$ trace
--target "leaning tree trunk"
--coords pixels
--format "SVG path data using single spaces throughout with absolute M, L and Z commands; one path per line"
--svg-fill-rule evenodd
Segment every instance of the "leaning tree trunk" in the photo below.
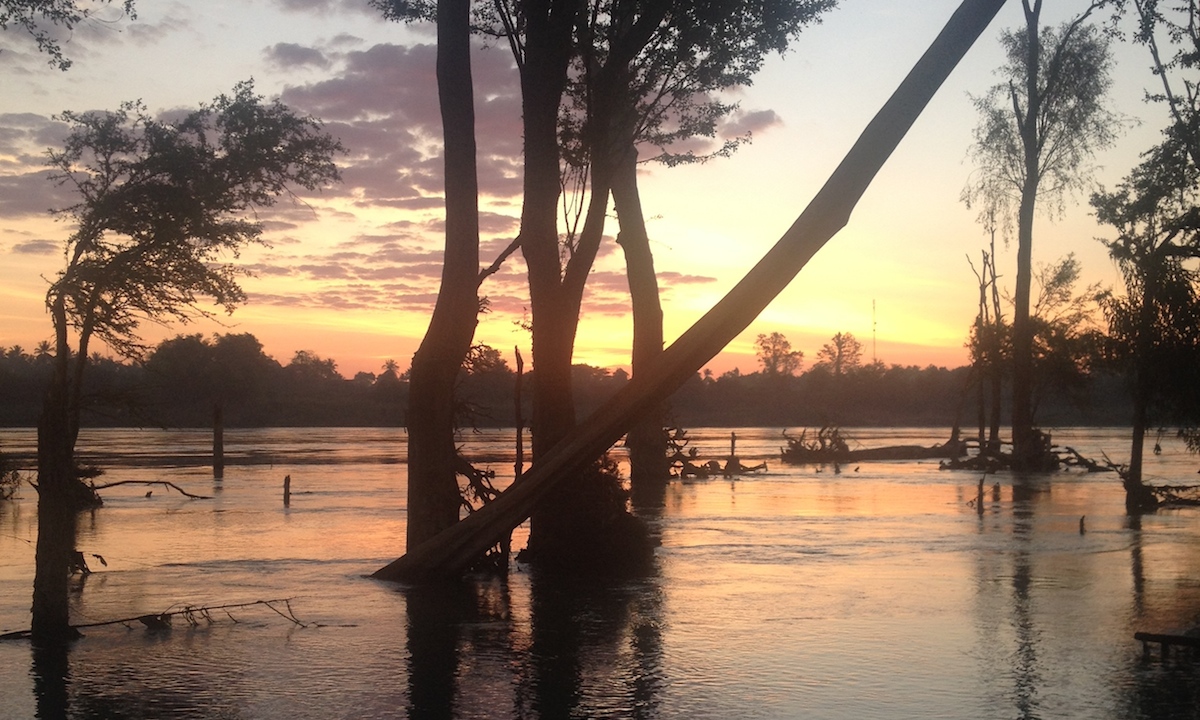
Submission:
M 1001 8 L 1004 0 L 964 0 L 942 32 L 870 124 L 809 206 L 766 256 L 720 301 L 694 325 L 674 342 L 646 372 L 635 378 L 552 450 L 536 460 L 532 467 L 495 500 L 425 544 L 375 572 L 374 577 L 387 580 L 423 581 L 458 576 L 506 533 L 523 521 L 568 474 L 585 466 L 622 436 L 641 413 L 663 401 L 744 330 L 846 222 L 856 202 L 943 81 Z
M 636 174 L 636 150 L 631 146 L 618 162 L 613 183 L 613 196 L 620 225 L 617 241 L 624 251 L 632 308 L 633 327 L 632 360 L 633 375 L 644 372 L 663 351 L 663 316 L 653 259 L 638 190 Z M 669 475 L 670 462 L 667 458 L 667 436 L 664 430 L 664 414 L 661 406 L 650 410 L 628 432 L 626 442 L 630 457 L 630 482 L 635 497 L 651 499 L 660 494 Z
M 478 195 L 469 30 L 469 2 L 465 0 L 440 0 L 438 4 L 438 46 L 437 71 L 444 140 L 446 222 L 444 263 L 440 290 L 430 324 L 411 365 L 408 419 L 408 506 L 407 547 L 415 548 L 458 521 L 461 503 L 456 474 L 454 388 L 456 379 L 473 339 L 478 310 L 477 286 L 479 269 Z

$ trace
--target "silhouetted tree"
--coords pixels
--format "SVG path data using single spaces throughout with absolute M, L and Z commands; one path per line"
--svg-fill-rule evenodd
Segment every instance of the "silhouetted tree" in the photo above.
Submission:
M 802 367 L 804 355 L 802 351 L 792 351 L 791 344 L 782 333 L 776 331 L 769 335 L 759 334 L 755 340 L 756 354 L 765 374 L 771 376 L 792 376 Z
M 1200 366 L 1200 229 L 1200 204 L 1198 200 L 1200 173 L 1186 142 L 1180 142 L 1174 127 L 1163 142 L 1146 155 L 1144 161 L 1112 193 L 1098 193 L 1091 199 L 1099 220 L 1117 230 L 1117 238 L 1104 241 L 1123 274 L 1125 294 L 1106 296 L 1104 305 L 1114 352 L 1129 374 L 1133 396 L 1132 443 L 1126 479 L 1132 511 L 1149 503 L 1140 491 L 1145 431 L 1153 420 L 1194 427 L 1200 420 L 1200 388 L 1195 369 Z
M 1018 248 L 1013 320 L 1012 424 L 1014 468 L 1025 469 L 1038 462 L 1032 417 L 1033 363 L 1033 328 L 1030 321 L 1033 223 L 1039 198 L 1052 214 L 1061 211 L 1066 194 L 1084 187 L 1090 175 L 1087 164 L 1092 154 L 1113 142 L 1119 120 L 1105 107 L 1111 61 L 1107 39 L 1086 21 L 1106 0 L 1093 0 L 1077 17 L 1057 27 L 1040 27 L 1041 0 L 1022 0 L 1026 26 L 1000 35 L 1009 62 L 998 71 L 1003 80 L 975 101 L 980 118 L 971 152 L 979 169 L 977 179 L 963 192 L 966 202 L 981 206 L 981 216 L 1001 219 L 1005 228 L 1017 226 Z
M 55 330 L 55 359 L 38 429 L 39 525 L 32 628 L 39 641 L 61 639 L 71 636 L 67 606 L 67 577 L 74 545 L 74 514 L 79 505 L 74 449 L 78 434 L 84 373 L 92 339 L 100 339 L 117 352 L 133 356 L 142 349 L 137 335 L 141 320 L 182 321 L 207 312 L 198 303 L 205 296 L 230 312 L 244 299 L 235 267 L 221 260 L 259 237 L 262 227 L 245 216 L 252 210 L 270 205 L 292 185 L 313 189 L 339 178 L 332 156 L 342 149 L 312 118 L 299 116 L 279 103 L 264 104 L 250 83 L 241 83 L 230 96 L 225 95 L 173 122 L 152 118 L 140 103 L 127 103 L 115 112 L 64 113 L 60 118 L 72 127 L 62 150 L 49 153 L 54 182 L 73 188 L 80 202 L 56 212 L 76 226 L 65 247 L 66 266 L 52 281 L 46 301 Z
M 1033 365 L 1033 386 L 1031 398 L 1031 416 L 1036 423 L 1040 405 L 1053 395 L 1079 402 L 1090 379 L 1091 367 L 1099 349 L 1100 333 L 1095 317 L 1101 286 L 1096 283 L 1081 289 L 1077 287 L 1082 267 L 1072 252 L 1054 263 L 1039 267 L 1034 278 L 1038 293 L 1031 312 Z
M 851 333 L 838 332 L 817 353 L 818 365 L 827 369 L 835 377 L 840 377 L 859 367 L 861 363 L 862 345 Z
M 1151 69 L 1162 85 L 1162 92 L 1149 94 L 1147 99 L 1165 104 L 1170 111 L 1170 121 L 1162 148 L 1151 152 L 1167 156 L 1186 153 L 1192 166 L 1200 166 L 1200 95 L 1196 91 L 1195 73 L 1200 69 L 1200 9 L 1195 2 L 1164 4 L 1155 0 L 1134 0 L 1132 4 L 1137 15 L 1137 30 L 1133 39 L 1147 48 L 1151 61 Z M 1179 431 L 1193 451 L 1200 452 L 1200 420 L 1185 420 Z M 1193 189 L 1196 181 L 1191 173 L 1176 171 L 1175 181 L 1191 181 Z M 1126 12 L 1130 4 L 1128 0 L 1118 0 L 1118 18 Z M 1177 239 L 1171 242 L 1187 245 L 1187 241 Z M 1189 194 L 1185 193 L 1186 202 L 1191 202 Z M 1156 193 L 1149 194 L 1152 202 Z
M 1002 392 L 1004 372 L 1011 358 L 1011 329 L 1004 319 L 1000 290 L 995 262 L 995 224 L 989 220 L 990 248 L 981 252 L 981 266 L 977 269 L 972 266 L 979 284 L 978 312 L 967 344 L 978 389 L 978 417 L 980 453 L 995 457 L 999 455 L 1001 448 L 1000 430 L 1002 413 Z

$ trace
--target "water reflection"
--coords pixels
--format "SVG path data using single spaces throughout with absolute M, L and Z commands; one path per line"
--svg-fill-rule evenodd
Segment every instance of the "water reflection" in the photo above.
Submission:
M 405 589 L 408 623 L 408 701 L 410 716 L 435 719 L 474 716 L 550 718 L 614 716 L 637 718 L 659 718 L 659 692 L 662 682 L 661 589 L 656 578 L 616 583 L 560 576 L 533 576 L 523 589 L 529 593 L 528 604 L 514 604 L 509 582 L 495 579 Z
M 1142 520 L 1140 515 L 1128 515 L 1126 521 L 1126 527 L 1131 535 L 1130 552 L 1130 557 L 1133 597 L 1132 602 L 1132 615 L 1135 620 L 1139 620 L 1144 616 L 1145 608 L 1145 575 L 1143 563 L 1143 553 Z
M 453 718 L 459 664 L 459 649 L 460 631 L 466 624 L 477 620 L 473 598 L 473 588 L 463 583 L 450 583 L 443 585 L 419 586 L 406 590 L 408 626 L 408 671 L 409 703 L 412 716 L 432 719 Z
M 204 503 L 132 489 L 112 492 L 104 508 L 81 518 L 81 549 L 105 555 L 109 563 L 73 595 L 72 613 L 81 621 L 127 617 L 177 606 L 292 596 L 301 618 L 321 625 L 292 630 L 277 616 L 234 611 L 238 619 L 152 636 L 139 626 L 95 628 L 64 656 L 33 656 L 25 643 L 0 643 L 0 718 L 235 718 L 275 719 L 632 717 L 637 718 L 813 717 L 827 720 L 906 717 L 1196 719 L 1196 665 L 1142 661 L 1134 630 L 1164 631 L 1200 621 L 1200 530 L 1194 510 L 1126 519 L 1119 482 L 1071 472 L 1013 489 L 1011 475 L 990 476 L 978 507 L 978 476 L 955 475 L 921 464 L 864 465 L 859 473 L 773 466 L 770 474 L 670 485 L 662 508 L 640 508 L 663 534 L 655 576 L 630 582 L 591 583 L 539 577 L 520 568 L 503 581 L 480 578 L 451 588 L 400 590 L 361 577 L 390 558 L 403 540 L 403 468 L 372 463 L 309 466 L 230 466 L 220 496 Z M 0 631 L 27 627 L 35 528 L 31 503 L 0 505 Z M 212 484 L 206 470 L 137 468 L 114 470 L 121 477 Z M 774 451 L 778 433 L 746 433 L 737 446 L 762 456 Z M 356 430 L 318 440 L 348 457 L 358 451 Z M 280 481 L 289 472 L 305 491 L 287 512 L 281 506 Z M 301 436 L 278 430 L 277 445 L 299 444 Z M 729 431 L 712 432 L 712 446 L 723 447 Z
M 70 704 L 68 688 L 70 681 L 69 658 L 69 645 L 55 643 L 47 646 L 33 646 L 31 671 L 38 720 L 56 720 L 67 717 Z
M 1038 718 L 1039 701 L 1038 694 L 1042 679 L 1039 666 L 1037 642 L 1039 634 L 1034 624 L 1031 589 L 1034 574 L 1030 549 L 1033 534 L 1034 502 L 1029 498 L 1034 496 L 1027 491 L 1020 500 L 1014 499 L 1013 512 L 1013 535 L 1015 542 L 1013 553 L 1011 623 L 1016 641 L 1016 651 L 1012 657 L 1012 676 L 1014 684 L 1014 705 L 1021 719 Z M 1014 483 L 1014 498 L 1018 496 L 1016 488 L 1027 483 Z

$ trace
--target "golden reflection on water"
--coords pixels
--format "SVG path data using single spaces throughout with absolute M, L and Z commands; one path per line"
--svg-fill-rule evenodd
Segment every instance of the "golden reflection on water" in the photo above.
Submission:
M 80 547 L 110 563 L 77 585 L 73 610 L 81 621 L 126 617 L 180 606 L 290 597 L 306 629 L 267 614 L 236 610 L 233 618 L 155 635 L 118 627 L 91 630 L 67 658 L 70 683 L 35 684 L 62 672 L 60 658 L 38 658 L 33 677 L 28 646 L 0 644 L 0 691 L 17 718 L 65 698 L 75 717 L 314 718 L 345 717 L 540 717 L 1094 718 L 1194 717 L 1197 677 L 1143 661 L 1131 633 L 1200 622 L 1196 512 L 1170 511 L 1130 521 L 1115 479 L 1071 473 L 1021 483 L 1008 476 L 988 476 L 983 504 L 975 506 L 978 476 L 940 472 L 933 463 L 874 463 L 837 469 L 777 465 L 778 431 L 738 430 L 742 462 L 769 461 L 769 473 L 672 484 L 652 525 L 661 538 L 656 576 L 627 583 L 560 582 L 516 569 L 506 581 L 482 580 L 451 588 L 401 590 L 362 577 L 398 554 L 404 535 L 404 467 L 392 461 L 400 438 L 394 430 L 252 431 L 241 438 L 243 457 L 271 455 L 273 462 L 229 466 L 220 484 L 193 459 L 204 447 L 205 434 L 104 434 L 94 446 L 164 448 L 180 461 L 177 467 L 113 466 L 111 478 L 168 479 L 213 499 L 194 502 L 159 489 L 113 488 L 103 509 L 81 516 Z M 0 506 L 0 630 L 27 626 L 34 516 L 29 498 Z M 495 434 L 466 439 L 500 469 L 512 465 L 507 436 Z M 941 441 L 933 432 L 864 431 L 873 444 Z M 705 453 L 719 458 L 728 447 L 728 430 L 690 432 Z M 1117 435 L 1074 431 L 1072 445 L 1098 455 Z M 283 475 L 292 476 L 292 505 L 282 506 Z M 1170 473 L 1178 459 L 1155 458 L 1154 472 Z

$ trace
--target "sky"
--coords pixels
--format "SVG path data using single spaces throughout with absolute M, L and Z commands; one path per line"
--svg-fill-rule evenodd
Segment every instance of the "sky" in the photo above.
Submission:
M 252 78 L 259 93 L 319 118 L 350 151 L 340 162 L 344 182 L 260 212 L 269 246 L 248 248 L 236 261 L 252 273 L 243 283 L 248 299 L 233 315 L 181 325 L 143 325 L 143 338 L 151 344 L 180 333 L 250 332 L 283 364 L 301 349 L 335 360 L 342 375 L 378 371 L 389 358 L 406 368 L 423 334 L 438 290 L 442 236 L 441 165 L 432 26 L 388 23 L 363 0 L 141 0 L 134 20 L 107 6 L 63 40 L 73 67 L 60 72 L 17 30 L 0 31 L 0 347 L 32 347 L 53 335 L 43 302 L 48 280 L 61 268 L 69 226 L 46 213 L 71 201 L 46 180 L 45 151 L 61 144 L 66 127 L 53 116 L 64 111 L 110 110 L 138 98 L 154 113 L 195 107 Z M 819 24 L 805 29 L 784 56 L 771 58 L 751 85 L 727 94 L 740 107 L 721 130 L 728 136 L 750 131 L 754 140 L 729 158 L 684 167 L 641 166 L 639 182 L 662 293 L 667 343 L 693 323 L 750 269 L 798 215 L 959 4 L 952 0 L 845 0 Z M 753 341 L 759 333 L 782 332 L 811 366 L 820 347 L 836 332 L 852 332 L 863 344 L 864 358 L 888 364 L 958 366 L 968 361 L 964 343 L 976 310 L 977 284 L 971 266 L 989 240 L 959 196 L 974 171 L 968 152 L 977 118 L 972 99 L 997 81 L 1000 30 L 1021 24 L 1020 3 L 1011 0 L 945 84 L 863 197 L 847 225 L 745 332 L 707 365 L 715 373 L 757 370 Z M 515 70 L 506 44 L 474 49 L 483 264 L 490 263 L 519 230 L 521 130 Z M 610 368 L 629 366 L 630 304 L 613 219 L 588 285 L 574 361 Z M 1096 157 L 1091 179 L 1096 187 L 1114 187 L 1158 137 L 1163 110 L 1142 100 L 1154 82 L 1144 48 L 1117 43 L 1110 101 L 1127 126 L 1118 142 Z M 1034 264 L 1049 264 L 1071 252 L 1081 261 L 1085 281 L 1119 287 L 1120 277 L 1097 238 L 1105 235 L 1082 197 L 1075 197 L 1058 217 L 1040 216 L 1035 227 Z M 492 311 L 481 318 L 476 337 L 512 358 L 514 347 L 529 359 L 530 336 L 521 326 L 530 302 L 519 252 L 482 286 Z M 1000 282 L 1011 289 L 1015 275 L 1015 246 L 998 241 Z M 1056 23 L 1085 2 L 1047 3 L 1046 21 Z

